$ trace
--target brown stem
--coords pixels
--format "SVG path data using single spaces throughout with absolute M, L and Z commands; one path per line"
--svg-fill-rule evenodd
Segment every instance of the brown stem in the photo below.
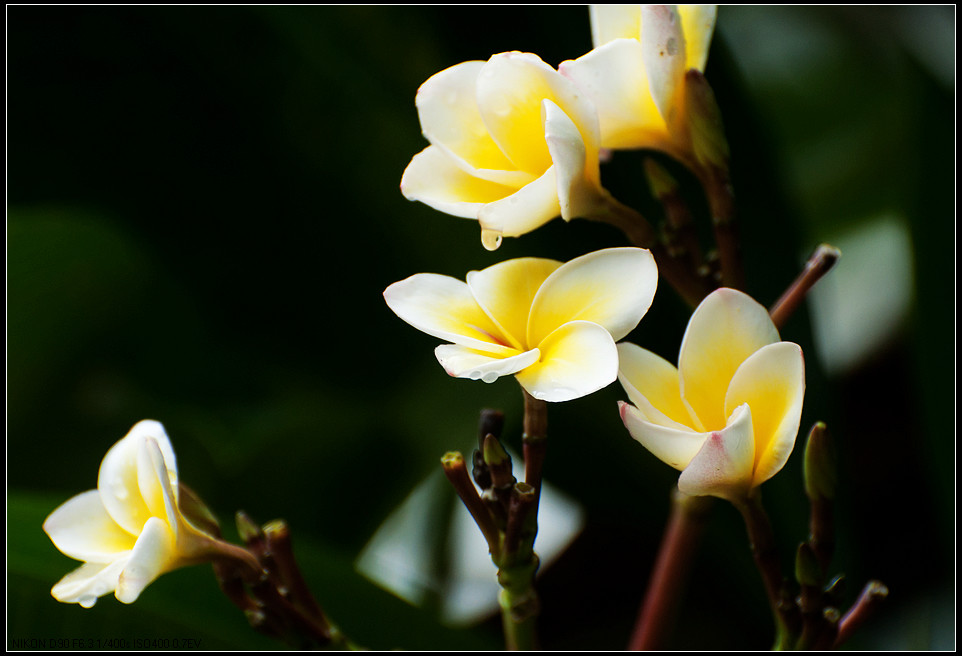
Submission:
M 696 307 L 710 291 L 694 270 L 689 269 L 684 261 L 671 255 L 660 240 L 657 233 L 648 221 L 639 212 L 620 203 L 612 197 L 608 196 L 604 205 L 600 207 L 594 215 L 585 218 L 609 224 L 621 230 L 634 245 L 642 248 L 649 249 L 657 263 L 659 276 L 667 280 L 691 307 Z
M 491 515 L 481 499 L 469 476 L 462 454 L 457 452 L 448 452 L 441 459 L 444 472 L 475 521 L 488 543 L 490 553 L 496 562 L 500 557 L 500 535 Z
M 641 607 L 629 645 L 628 650 L 650 650 L 658 648 L 673 626 L 690 561 L 695 551 L 713 500 L 709 497 L 694 497 L 686 495 L 676 488 L 672 491 L 670 516 L 662 541 L 645 598 Z
M 840 251 L 836 248 L 822 243 L 815 250 L 807 261 L 803 270 L 796 279 L 770 309 L 770 315 L 777 328 L 781 328 L 801 303 L 812 286 L 832 268 L 840 257 Z
M 539 496 L 542 482 L 542 472 L 547 443 L 547 403 L 532 396 L 522 388 L 524 403 L 523 438 L 523 449 L 525 472 L 525 482 L 534 488 Z
M 833 646 L 837 648 L 841 645 L 867 620 L 877 611 L 881 603 L 888 595 L 888 589 L 881 581 L 873 580 L 867 583 L 856 602 L 852 607 L 842 618 L 839 623 L 838 633 Z
M 712 216 L 712 223 L 721 266 L 721 282 L 724 286 L 740 290 L 744 288 L 744 276 L 735 219 L 735 210 L 733 190 L 726 173 L 717 167 L 710 167 L 707 170 L 702 168 L 699 176 L 706 192 Z

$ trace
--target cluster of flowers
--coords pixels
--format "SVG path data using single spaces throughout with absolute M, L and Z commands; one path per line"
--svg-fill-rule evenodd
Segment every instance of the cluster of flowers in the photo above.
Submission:
M 386 304 L 405 322 L 448 343 L 437 347 L 436 356 L 449 375 L 489 381 L 512 374 L 532 397 L 556 403 L 583 397 L 619 379 L 631 403 L 621 403 L 621 416 L 630 434 L 664 462 L 682 471 L 678 486 L 684 493 L 741 499 L 780 470 L 791 453 L 799 427 L 804 385 L 802 349 L 782 340 L 766 309 L 742 292 L 723 288 L 708 295 L 691 316 L 676 366 L 635 344 L 621 343 L 647 313 L 656 291 L 658 270 L 650 251 L 627 246 L 590 253 L 565 263 L 539 258 L 519 258 L 468 273 L 465 282 L 435 274 L 418 274 L 386 288 Z M 495 249 L 503 236 L 520 236 L 555 218 L 590 216 L 608 203 L 609 193 L 601 186 L 600 165 L 605 150 L 651 147 L 692 165 L 705 158 L 693 116 L 716 14 L 715 6 L 597 6 L 590 9 L 595 49 L 555 70 L 533 54 L 513 52 L 454 66 L 431 77 L 418 91 L 416 102 L 423 132 L 431 145 L 413 158 L 400 183 L 405 196 L 450 214 L 479 220 L 484 246 Z M 101 466 L 97 489 L 80 494 L 53 511 L 43 528 L 61 552 L 86 563 L 52 587 L 56 600 L 89 606 L 108 593 L 129 604 L 159 575 L 174 568 L 223 556 L 228 546 L 184 517 L 185 489 L 178 484 L 175 455 L 162 425 L 145 420 L 109 450 Z
M 791 454 L 799 427 L 804 389 L 804 361 L 799 345 L 782 341 L 766 309 L 742 292 L 722 287 L 707 296 L 693 313 L 682 344 L 677 368 L 654 353 L 630 343 L 615 344 L 633 330 L 649 309 L 657 286 L 657 266 L 649 250 L 612 247 L 565 262 L 523 257 L 468 273 L 465 282 L 435 274 L 419 274 L 389 286 L 384 293 L 387 304 L 405 322 L 448 343 L 435 349 L 438 360 L 449 375 L 491 381 L 511 373 L 532 397 L 553 402 L 575 400 L 619 379 L 632 403 L 619 406 L 628 432 L 662 461 L 682 471 L 678 489 L 688 494 L 740 499 L 780 470 Z M 591 6 L 593 51 L 554 70 L 534 54 L 512 52 L 454 66 L 431 77 L 419 89 L 416 100 L 423 133 L 431 144 L 412 159 L 401 181 L 403 195 L 455 216 L 478 219 L 485 247 L 495 249 L 503 236 L 521 236 L 560 215 L 565 220 L 597 213 L 610 196 L 599 181 L 603 150 L 647 148 L 660 150 L 693 167 L 704 157 L 697 129 L 697 96 L 717 13 L 715 6 Z

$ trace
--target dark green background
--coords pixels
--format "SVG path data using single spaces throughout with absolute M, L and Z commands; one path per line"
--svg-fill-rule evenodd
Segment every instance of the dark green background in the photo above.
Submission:
M 498 620 L 457 632 L 373 586 L 353 570 L 352 560 L 380 524 L 448 449 L 470 450 L 480 407 L 506 411 L 508 443 L 519 446 L 521 403 L 513 380 L 488 385 L 446 377 L 431 353 L 437 341 L 403 324 L 383 305 L 383 288 L 418 271 L 463 275 L 512 256 L 539 255 L 563 260 L 624 241 L 620 234 L 585 221 L 555 222 L 489 253 L 480 248 L 478 225 L 405 201 L 397 187 L 407 161 L 424 146 L 413 101 L 418 85 L 443 67 L 509 50 L 533 51 L 553 66 L 591 49 L 585 7 L 7 7 L 7 609 L 8 648 L 33 640 L 199 637 L 204 648 L 272 648 L 219 593 L 208 567 L 164 575 L 131 607 L 105 597 L 91 611 L 53 601 L 48 588 L 76 564 L 56 551 L 39 527 L 47 514 L 68 497 L 94 486 L 102 454 L 140 418 L 162 420 L 177 451 L 181 475 L 223 519 L 242 507 L 259 520 L 288 519 L 307 577 L 328 612 L 357 643 L 376 649 L 489 649 L 502 644 Z M 723 7 L 707 70 L 726 121 L 751 294 L 767 305 L 779 296 L 814 245 L 880 214 L 896 215 L 911 237 L 914 278 L 910 312 L 890 339 L 857 366 L 829 376 L 818 363 L 805 310 L 788 322 L 782 337 L 804 345 L 809 373 L 803 429 L 823 419 L 841 442 L 838 568 L 849 576 L 849 602 L 867 578 L 883 579 L 893 592 L 882 612 L 850 646 L 921 649 L 954 647 L 954 290 L 954 7 L 932 8 L 801 8 Z M 677 475 L 628 437 L 614 410 L 623 393 L 614 385 L 589 397 L 550 408 L 547 478 L 583 504 L 589 524 L 570 550 L 541 577 L 543 645 L 554 649 L 621 649 L 626 644 L 667 513 L 667 494 Z M 765 649 L 771 642 L 770 619 L 738 514 L 718 503 L 698 556 L 672 648 Z M 786 563 L 806 531 L 799 450 L 764 492 Z M 689 312 L 665 285 L 632 339 L 674 360 Z M 641 156 L 621 153 L 601 173 L 618 197 L 652 212 L 639 181 Z

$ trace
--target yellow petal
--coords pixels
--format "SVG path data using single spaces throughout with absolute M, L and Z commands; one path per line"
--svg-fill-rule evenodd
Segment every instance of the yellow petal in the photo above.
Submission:
M 479 211 L 484 205 L 515 193 L 516 188 L 483 179 L 464 171 L 455 161 L 436 146 L 430 146 L 413 157 L 401 179 L 401 192 L 408 200 L 419 201 L 439 211 L 459 217 L 477 219 Z
M 676 469 L 683 470 L 702 447 L 707 435 L 688 429 L 669 427 L 651 422 L 639 409 L 625 402 L 619 402 L 620 415 L 631 436 L 659 459 Z
M 798 345 L 788 342 L 779 342 L 762 348 L 745 360 L 734 374 L 726 398 L 726 411 L 746 403 L 751 409 L 754 431 L 755 448 L 753 485 L 759 485 L 773 476 L 783 467 L 792 451 L 799 428 L 805 388 L 804 362 L 801 349 Z
M 706 430 L 719 430 L 726 425 L 725 399 L 733 374 L 746 358 L 762 347 L 779 341 L 778 333 L 765 308 L 744 293 L 723 287 L 709 294 L 696 309 L 690 320 L 680 349 L 679 364 L 682 396 L 695 413 Z
M 387 287 L 384 293 L 385 302 L 401 319 L 423 332 L 441 339 L 503 357 L 513 354 L 514 350 L 498 328 L 484 312 L 472 295 L 466 283 L 447 276 L 435 274 L 417 274 Z
M 704 71 L 715 26 L 717 14 L 717 5 L 678 5 L 678 12 L 681 18 L 686 45 L 686 69 L 694 68 L 699 71 Z
M 499 263 L 480 271 L 470 272 L 467 276 L 467 284 L 473 296 L 484 311 L 499 327 L 515 348 L 526 350 L 525 342 L 528 317 L 534 297 L 546 278 L 562 264 L 558 261 L 540 258 L 518 258 Z
M 674 122 L 672 114 L 675 98 L 686 69 L 686 46 L 681 19 L 676 8 L 668 5 L 642 5 L 642 16 L 641 42 L 644 53 L 645 68 L 648 76 L 650 93 L 663 119 L 670 125 Z
M 645 67 L 644 48 L 638 39 L 618 39 L 595 49 L 576 60 L 563 62 L 559 67 L 559 71 L 583 90 L 595 106 L 598 114 L 601 147 L 614 149 L 643 147 L 665 149 L 668 143 L 667 126 L 649 90 L 649 80 Z
M 744 498 L 751 488 L 754 459 L 754 443 L 752 427 L 752 414 L 747 404 L 738 407 L 729 419 L 728 425 L 721 430 L 709 433 L 702 447 L 685 468 L 679 478 L 678 487 L 681 492 L 694 496 L 714 496 L 736 501 Z
M 589 153 L 598 149 L 597 120 L 594 106 L 574 84 L 535 55 L 528 53 L 510 52 L 493 56 L 485 65 L 479 76 L 477 90 L 478 105 L 485 124 L 501 151 L 521 170 L 540 176 L 552 163 L 544 136 L 542 116 L 542 100 L 551 100 L 575 123 L 582 135 Z
M 514 374 L 538 361 L 540 354 L 538 348 L 506 357 L 496 357 L 458 345 L 441 345 L 436 348 L 435 354 L 440 364 L 450 376 L 478 380 L 489 383 L 493 382 L 502 376 Z
M 153 517 L 146 523 L 128 560 L 120 575 L 115 594 L 118 600 L 124 603 L 133 603 L 147 586 L 159 576 L 176 565 L 177 557 L 174 537 L 168 524 L 159 518 Z
M 535 398 L 551 402 L 562 402 L 582 397 L 606 386 L 616 379 L 618 363 L 617 349 L 609 333 L 600 325 L 585 321 L 574 321 L 561 326 L 538 344 L 541 359 L 518 373 L 517 378 L 524 389 Z
M 100 493 L 96 490 L 90 490 L 72 498 L 57 508 L 44 522 L 43 528 L 54 544 L 60 551 L 69 557 L 87 562 L 109 563 L 117 559 L 118 554 L 130 551 L 136 542 L 135 537 L 120 527 L 108 514 L 100 498 Z
M 609 331 L 613 339 L 619 340 L 635 328 L 650 306 L 657 286 L 657 268 L 649 250 L 630 247 L 599 250 L 574 259 L 564 264 L 548 277 L 533 301 L 527 331 L 527 344 L 536 345 L 559 326 L 570 321 L 583 320 L 599 324 Z
M 478 108 L 476 93 L 478 76 L 485 62 L 481 61 L 468 61 L 446 69 L 434 75 L 420 86 L 415 101 L 423 134 L 433 144 L 442 146 L 474 168 L 483 169 L 510 170 L 515 168 L 500 150 L 487 131 Z
M 619 360 L 619 380 L 631 401 L 648 421 L 659 425 L 682 430 L 701 432 L 701 427 L 696 424 L 680 396 L 680 385 L 678 371 L 675 366 L 659 356 L 634 344 L 623 342 L 618 344 Z
M 102 461 L 98 476 L 98 490 L 107 513 L 123 528 L 134 536 L 138 536 L 144 524 L 153 514 L 154 510 L 163 507 L 159 489 L 154 489 L 150 478 L 144 479 L 142 488 L 139 467 L 140 451 L 147 437 L 154 437 L 162 447 L 169 471 L 176 482 L 176 459 L 162 425 L 155 421 L 145 420 L 136 424 L 126 436 L 112 446 Z
M 603 4 L 601 5 L 589 5 L 589 12 L 592 36 L 594 48 L 598 48 L 607 43 L 616 39 L 623 38 L 639 39 L 641 32 L 641 5 L 621 5 Z

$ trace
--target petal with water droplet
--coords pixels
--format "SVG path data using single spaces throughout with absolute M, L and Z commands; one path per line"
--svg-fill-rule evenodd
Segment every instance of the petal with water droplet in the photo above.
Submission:
M 483 230 L 493 231 L 507 237 L 519 236 L 532 231 L 558 216 L 561 212 L 554 167 L 550 167 L 540 178 L 508 196 L 489 203 L 480 208 L 477 217 Z
M 517 378 L 526 391 L 535 398 L 551 402 L 562 402 L 582 397 L 601 389 L 615 380 L 617 375 L 618 357 L 614 341 L 606 329 L 598 324 L 587 321 L 572 321 L 559 327 L 538 344 L 541 355 L 540 360 L 517 374 Z
M 120 575 L 127 563 L 129 554 L 110 563 L 88 563 L 83 565 L 66 575 L 52 588 L 51 593 L 56 600 L 63 603 L 78 603 L 85 608 L 89 608 L 93 606 L 99 597 L 112 593 L 116 590 Z
M 489 354 L 470 349 L 459 345 L 440 345 L 435 350 L 435 354 L 439 362 L 448 374 L 454 377 L 471 379 L 491 383 L 501 376 L 514 374 L 535 363 L 541 357 L 537 348 L 506 357 L 493 357 Z
M 514 351 L 495 323 L 487 316 L 472 295 L 466 283 L 447 276 L 435 274 L 417 274 L 391 285 L 383 293 L 387 304 L 401 319 L 425 333 L 453 343 L 502 357 L 512 355 Z

